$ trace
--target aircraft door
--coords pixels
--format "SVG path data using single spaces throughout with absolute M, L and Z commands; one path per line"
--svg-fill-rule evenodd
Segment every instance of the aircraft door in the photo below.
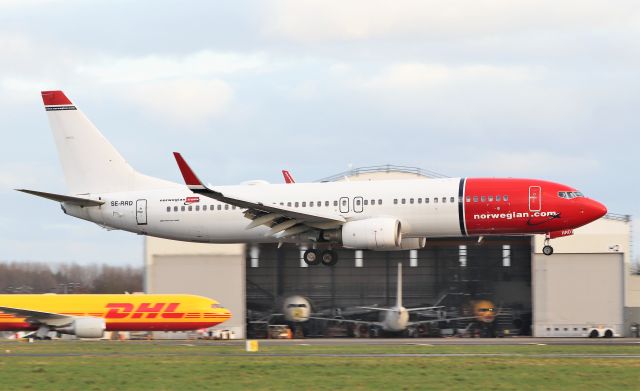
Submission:
M 529 210 L 533 212 L 542 210 L 541 209 L 541 187 L 539 186 L 530 186 L 529 189 Z
M 363 197 L 355 197 L 353 200 L 353 210 L 355 213 L 359 213 L 363 212 Z
M 349 211 L 349 198 L 347 197 L 341 197 L 339 200 L 339 207 L 340 213 L 348 213 Z
M 138 225 L 146 225 L 147 223 L 147 200 L 145 199 L 140 199 L 136 201 L 136 220 Z

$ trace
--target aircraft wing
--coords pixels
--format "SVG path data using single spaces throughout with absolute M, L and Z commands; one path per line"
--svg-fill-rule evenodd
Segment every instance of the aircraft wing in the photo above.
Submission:
M 316 317 L 310 316 L 309 319 L 321 320 L 339 322 L 358 324 L 369 325 L 374 325 L 381 326 L 380 322 L 370 321 L 354 320 L 348 319 L 332 318 Z
M 48 312 L 34 310 L 0 306 L 0 311 L 9 314 L 20 317 L 24 317 L 27 322 L 34 324 L 43 324 L 55 326 L 61 326 L 70 323 L 74 318 L 74 316 Z
M 273 204 L 269 205 L 257 200 L 250 200 L 243 197 L 223 193 L 207 186 L 202 183 L 179 153 L 173 152 L 184 180 L 187 185 L 193 192 L 228 204 L 247 209 L 244 216 L 254 221 L 247 226 L 247 230 L 263 224 L 271 227 L 270 235 L 275 235 L 282 232 L 279 237 L 302 233 L 311 229 L 317 224 L 330 225 L 334 224 L 336 228 L 347 221 L 341 216 L 333 214 L 314 212 L 303 212 L 299 209 Z
M 410 308 L 407 309 L 408 312 L 418 311 L 433 310 L 441 308 L 444 308 L 444 306 L 431 306 L 429 307 Z
M 18 191 L 40 197 L 59 202 L 66 202 L 75 205 L 86 207 L 95 206 L 99 206 L 105 203 L 104 201 L 101 201 L 70 196 L 57 194 L 25 189 L 15 189 Z

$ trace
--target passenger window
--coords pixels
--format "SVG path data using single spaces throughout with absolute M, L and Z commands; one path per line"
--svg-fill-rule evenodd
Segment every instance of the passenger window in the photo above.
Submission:
M 306 207 L 306 202 L 302 202 L 302 206 L 301 204 L 302 207 Z
M 309 204 L 310 207 L 314 207 L 314 203 L 312 200 Z
M 207 209 L 207 205 L 203 205 L 202 209 L 204 210 L 202 211 L 206 211 Z
M 299 202 L 295 202 L 294 205 L 296 208 L 299 207 Z
M 280 206 L 284 206 L 284 203 L 282 202 L 280 202 Z
M 346 206 L 347 204 L 347 200 L 342 200 L 342 206 Z
M 509 198 L 508 199 L 508 195 L 504 195 L 503 198 L 504 201 L 507 202 Z
M 193 208 L 190 204 L 188 207 L 188 211 L 192 211 Z
M 410 200 L 410 204 L 413 204 L 414 203 L 414 199 L 412 198 L 410 198 L 409 202 Z
M 382 199 L 378 199 L 378 205 L 382 205 Z
M 478 196 L 473 196 L 473 202 L 478 202 Z
M 178 207 L 176 206 L 174 206 L 174 212 L 177 212 L 178 211 Z
M 428 204 L 430 202 L 430 198 L 425 198 L 425 204 Z
M 233 207 L 232 205 L 232 209 L 235 210 L 236 208 L 235 204 Z
M 227 204 L 225 204 L 224 207 L 225 210 L 229 210 L 229 205 Z
M 394 199 L 394 204 L 398 204 L 398 199 Z
M 422 198 L 418 198 L 417 200 L 418 204 L 421 204 L 422 202 Z
M 486 200 L 486 196 L 481 196 L 481 202 L 485 202 Z
M 195 208 L 196 211 L 199 211 L 200 210 L 200 206 L 198 205 L 196 205 Z
M 365 199 L 363 202 L 364 202 L 364 205 L 368 205 L 368 200 Z
M 488 200 L 489 202 L 493 202 L 493 196 L 489 195 L 491 196 L 488 196 Z
M 446 197 L 442 197 L 442 202 L 445 203 L 446 203 Z
M 168 205 L 166 209 L 168 213 L 169 212 L 171 211 L 171 207 L 169 206 Z
M 322 205 L 322 201 L 317 201 L 317 204 L 315 204 L 319 207 L 323 206 Z
M 371 205 L 375 205 L 375 199 L 372 199 L 371 201 Z
M 217 206 L 217 210 L 221 210 L 222 209 L 222 205 L 220 204 L 218 205 Z
M 356 200 L 356 205 L 359 206 L 361 205 L 361 200 L 359 199 Z
M 436 197 L 434 197 L 434 203 L 438 203 L 438 198 Z
M 467 203 L 471 201 L 471 197 L 470 196 L 466 196 L 466 201 Z
M 401 198 L 401 202 L 403 205 L 406 204 L 406 200 L 404 197 L 402 200 Z
M 184 212 L 185 210 L 185 206 L 181 206 L 181 211 Z
M 501 196 L 500 195 L 496 195 L 495 199 L 496 199 L 497 202 L 501 201 Z
M 290 207 L 292 206 L 292 203 L 291 202 L 287 202 L 287 206 Z
M 330 203 L 329 201 L 325 201 L 325 207 L 329 207 Z
M 337 206 L 338 206 L 338 201 L 334 201 L 333 203 L 334 207 Z
M 450 197 L 450 202 L 453 203 L 455 202 L 455 197 Z

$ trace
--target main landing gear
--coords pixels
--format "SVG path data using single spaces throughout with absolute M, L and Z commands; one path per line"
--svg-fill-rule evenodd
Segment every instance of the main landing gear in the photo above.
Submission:
M 306 264 L 310 266 L 314 266 L 321 263 L 326 266 L 332 266 L 336 264 L 338 260 L 338 256 L 336 251 L 332 250 L 326 250 L 321 252 L 315 249 L 309 249 L 304 252 L 303 259 Z
M 554 251 L 553 247 L 549 245 L 550 239 L 549 234 L 546 234 L 545 236 L 544 245 L 542 251 L 544 255 L 548 256 L 552 255 Z

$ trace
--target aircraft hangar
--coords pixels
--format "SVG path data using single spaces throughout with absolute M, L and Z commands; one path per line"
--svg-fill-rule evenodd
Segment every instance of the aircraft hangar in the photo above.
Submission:
M 423 321 L 424 326 L 418 329 L 421 336 L 501 336 L 530 335 L 542 337 L 567 336 L 629 336 L 632 323 L 640 323 L 640 276 L 633 274 L 630 255 L 631 223 L 629 216 L 609 214 L 601 219 L 575 231 L 574 235 L 554 240 L 555 253 L 551 256 L 542 255 L 542 236 L 509 236 L 429 239 L 424 249 L 385 252 L 338 250 L 340 260 L 334 267 L 308 266 L 301 260 L 304 249 L 292 244 L 228 245 L 187 243 L 149 237 L 145 238 L 145 289 L 147 293 L 190 293 L 203 295 L 218 300 L 231 310 L 233 318 L 216 328 L 230 330 L 233 338 L 265 337 L 268 325 L 286 323 L 281 315 L 283 299 L 297 294 L 308 299 L 314 312 L 332 318 L 376 320 L 378 314 L 357 312 L 359 306 L 392 306 L 396 301 L 397 263 L 403 263 L 403 304 L 406 308 L 436 306 L 438 310 L 414 313 L 411 321 Z M 380 166 L 352 170 L 322 180 L 389 180 L 413 178 L 421 181 L 437 174 L 410 167 Z M 291 325 L 299 335 L 311 337 L 347 337 L 367 334 L 343 322 L 309 320 L 303 324 Z M 489 325 L 474 321 L 474 303 L 492 303 L 496 317 Z

